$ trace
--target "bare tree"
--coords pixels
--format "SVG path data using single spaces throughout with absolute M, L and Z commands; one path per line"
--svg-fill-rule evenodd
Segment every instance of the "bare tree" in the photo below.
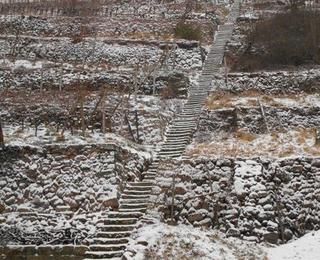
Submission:
M 3 132 L 1 118 L 0 121 L 0 146 L 3 147 L 4 147 L 4 136 Z

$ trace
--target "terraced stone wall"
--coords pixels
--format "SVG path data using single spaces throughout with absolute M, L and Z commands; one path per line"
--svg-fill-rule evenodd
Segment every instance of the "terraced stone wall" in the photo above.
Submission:
M 319 211 L 320 199 L 320 158 L 295 158 L 276 160 L 261 158 L 248 159 L 238 158 L 226 158 L 222 159 L 201 157 L 193 160 L 178 162 L 173 170 L 169 164 L 163 164 L 157 182 L 160 187 L 154 190 L 154 201 L 162 215 L 164 219 L 170 219 L 172 211 L 172 198 L 174 193 L 174 217 L 177 221 L 198 226 L 204 226 L 222 231 L 228 236 L 241 237 L 242 239 L 259 242 L 281 243 L 300 236 L 311 230 L 316 230 L 320 228 L 320 215 Z M 173 173 L 176 173 L 175 178 L 173 186 Z
M 31 245 L 29 246 L 20 246 L 0 247 L 0 259 L 3 260 L 54 260 L 58 259 L 65 260 L 81 260 L 84 258 L 84 254 L 88 247 L 84 246 L 63 245 L 55 246 L 35 246 Z
M 50 145 L 39 148 L 35 147 L 10 147 L 0 150 L 0 245 L 14 244 L 18 245 L 39 244 L 63 244 L 68 243 L 85 244 L 87 238 L 95 234 L 97 224 L 109 210 L 118 208 L 118 193 L 123 189 L 126 182 L 138 179 L 148 164 L 148 160 L 144 154 L 133 153 L 129 150 L 123 149 L 114 144 L 106 144 L 104 145 Z
M 219 131 L 233 132 L 238 128 L 245 128 L 251 133 L 255 133 L 257 134 L 266 132 L 266 128 L 265 117 L 270 131 L 287 130 L 291 128 L 317 128 L 320 124 L 320 107 L 264 107 L 265 118 L 263 117 L 260 107 L 244 107 L 240 106 L 236 108 L 225 108 L 213 110 L 204 110 L 201 115 L 198 131 L 195 136 L 201 136 Z

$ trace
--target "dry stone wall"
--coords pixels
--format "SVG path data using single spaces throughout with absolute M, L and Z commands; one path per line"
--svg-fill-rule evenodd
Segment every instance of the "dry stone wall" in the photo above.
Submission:
M 198 131 L 195 136 L 199 138 L 207 135 L 207 134 L 221 131 L 228 132 L 233 132 L 238 128 L 246 129 L 252 133 L 264 133 L 266 129 L 265 117 L 267 121 L 269 129 L 273 131 L 277 131 L 286 130 L 292 128 L 317 128 L 320 124 L 320 107 L 264 107 L 265 119 L 262 115 L 260 107 L 243 107 L 241 106 L 236 108 L 229 108 L 213 110 L 203 110 L 200 119 Z
M 154 190 L 154 200 L 164 219 L 170 219 L 172 215 L 172 198 L 174 193 L 174 217 L 177 221 L 198 226 L 205 226 L 221 230 L 228 236 L 239 237 L 248 241 L 278 243 L 285 242 L 295 237 L 301 236 L 307 231 L 320 229 L 320 215 L 319 211 L 320 201 L 320 158 L 294 158 L 278 160 L 259 158 L 252 159 L 232 158 L 216 159 L 202 157 L 178 163 L 174 169 L 169 170 L 168 165 L 163 165 L 157 180 L 159 188 Z M 175 172 L 175 178 L 173 186 L 173 176 Z
M 20 247 L 18 246 L 0 247 L 0 259 L 3 260 L 54 260 L 58 259 L 69 260 L 79 260 L 84 258 L 84 254 L 88 247 L 84 246 L 75 246 L 71 245 L 65 246 L 61 245 L 57 246 L 34 246 L 26 246 Z
M 258 91 L 264 93 L 270 94 L 299 93 L 303 92 L 310 93 L 316 93 L 319 91 L 319 87 L 320 77 L 319 68 L 314 68 L 312 69 L 296 71 L 282 71 L 268 72 L 268 71 L 252 73 L 232 73 L 228 74 L 228 82 L 226 85 L 224 76 L 216 76 L 213 81 L 214 87 L 219 87 L 220 89 L 230 91 L 234 93 L 237 93 L 245 91 Z
M 121 148 L 113 144 L 104 145 L 50 145 L 39 148 L 35 147 L 10 147 L 0 150 L 0 244 L 60 244 L 71 243 L 80 244 L 85 243 L 86 239 L 95 234 L 97 225 L 109 210 L 118 208 L 118 193 L 123 189 L 123 185 L 128 181 L 139 179 L 141 174 L 148 165 L 148 160 L 144 155 Z

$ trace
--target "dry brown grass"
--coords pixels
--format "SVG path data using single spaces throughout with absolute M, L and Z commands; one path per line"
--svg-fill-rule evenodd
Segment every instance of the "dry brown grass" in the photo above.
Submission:
M 231 97 L 232 99 L 235 95 L 231 93 L 227 92 L 219 91 L 220 92 L 216 92 L 208 97 L 206 101 L 205 106 L 209 109 L 213 110 L 232 106 L 231 101 Z
M 238 129 L 235 133 L 235 136 L 238 140 L 246 142 L 251 142 L 255 140 L 256 138 L 256 136 L 242 129 Z
M 239 93 L 232 93 L 224 91 L 218 91 L 212 94 L 207 98 L 206 103 L 206 107 L 211 110 L 236 107 L 236 101 L 242 98 L 245 99 L 245 103 L 242 105 L 249 106 L 259 106 L 257 99 L 258 97 L 262 104 L 275 107 L 281 107 L 285 106 L 275 99 L 288 99 L 294 101 L 299 102 L 303 104 L 307 94 L 285 94 L 267 95 L 259 91 L 253 90 L 249 90 Z
M 302 128 L 297 128 L 287 132 L 273 132 L 269 134 L 253 135 L 243 130 L 239 130 L 232 136 L 227 139 L 219 139 L 215 138 L 212 142 L 198 144 L 187 150 L 186 153 L 189 156 L 207 155 L 222 156 L 229 156 L 234 157 L 243 156 L 247 157 L 258 156 L 285 157 L 299 155 L 320 156 L 320 145 L 315 144 L 316 133 L 314 128 L 310 128 L 306 129 Z

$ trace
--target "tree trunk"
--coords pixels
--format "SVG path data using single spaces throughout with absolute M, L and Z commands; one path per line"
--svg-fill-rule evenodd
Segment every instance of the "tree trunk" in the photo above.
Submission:
M 135 138 L 134 134 L 132 130 L 132 129 L 128 116 L 126 112 L 124 113 L 124 117 L 127 123 L 129 132 L 134 142 L 136 141 Z
M 103 107 L 101 112 L 102 116 L 102 133 L 105 134 L 106 132 L 106 122 L 105 118 L 106 120 L 105 110 Z
M 4 136 L 2 126 L 1 119 L 0 121 L 0 147 L 4 147 Z
M 175 183 L 176 185 L 175 175 L 173 175 L 172 180 L 172 198 L 171 213 L 171 223 L 174 223 L 175 219 L 174 221 L 174 215 L 175 199 Z
M 140 139 L 139 128 L 138 113 L 136 109 L 135 112 L 135 123 L 136 129 L 137 143 L 140 143 Z

